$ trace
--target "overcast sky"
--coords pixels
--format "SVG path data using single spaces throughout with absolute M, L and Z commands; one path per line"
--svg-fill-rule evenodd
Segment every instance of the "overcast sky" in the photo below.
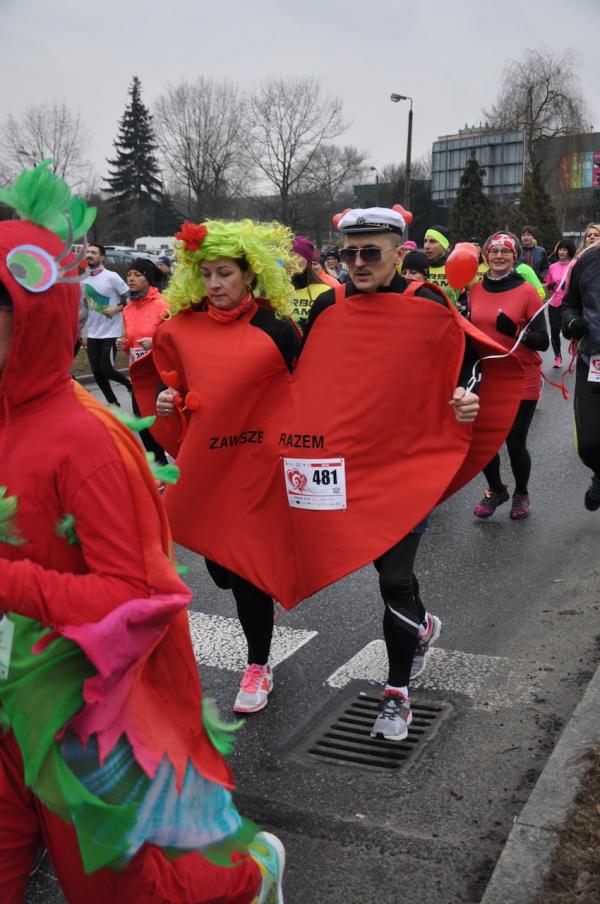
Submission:
M 413 159 L 428 151 L 437 137 L 480 122 L 483 108 L 495 100 L 506 60 L 520 57 L 526 48 L 545 45 L 555 50 L 574 48 L 580 56 L 578 71 L 594 128 L 600 131 L 600 90 L 598 83 L 599 0 L 507 0 L 492 2 L 393 0 L 228 0 L 212 2 L 205 0 L 100 0 L 90 3 L 75 0 L 0 0 L 1 72 L 0 124 L 10 112 L 17 117 L 31 104 L 58 101 L 80 110 L 92 137 L 88 155 L 99 177 L 104 175 L 132 75 L 141 78 L 144 101 L 150 106 L 167 84 L 202 76 L 229 79 L 248 89 L 269 76 L 318 76 L 325 93 L 340 96 L 350 128 L 339 140 L 368 152 L 370 164 L 379 167 L 405 158 L 408 105 L 390 103 L 390 92 L 411 95 L 414 100 Z

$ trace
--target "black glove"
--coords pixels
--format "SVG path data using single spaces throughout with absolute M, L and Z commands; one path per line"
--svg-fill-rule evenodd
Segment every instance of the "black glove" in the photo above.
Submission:
M 550 292 L 554 292 L 555 291 L 557 287 L 557 283 L 555 282 L 551 282 L 547 284 L 547 288 Z
M 496 329 L 498 332 L 511 338 L 516 338 L 519 331 L 516 323 L 500 309 L 497 316 L 496 325 Z
M 583 338 L 588 333 L 588 323 L 582 318 L 575 318 L 569 322 L 564 331 L 565 338 L 569 339 L 573 339 L 577 341 Z

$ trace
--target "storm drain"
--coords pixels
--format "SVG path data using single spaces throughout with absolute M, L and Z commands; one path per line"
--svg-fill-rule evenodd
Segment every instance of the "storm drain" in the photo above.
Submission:
M 398 769 L 431 737 L 441 720 L 449 711 L 449 705 L 442 702 L 411 703 L 413 717 L 407 738 L 399 742 L 370 737 L 370 733 L 381 698 L 362 692 L 337 717 L 333 723 L 307 747 L 306 752 L 320 760 L 390 770 Z

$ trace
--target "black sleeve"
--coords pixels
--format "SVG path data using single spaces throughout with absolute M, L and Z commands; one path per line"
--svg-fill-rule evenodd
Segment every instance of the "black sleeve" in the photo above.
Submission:
M 425 298 L 436 302 L 446 307 L 446 302 L 441 296 L 427 288 L 424 286 L 416 290 L 415 296 Z
M 291 373 L 294 369 L 300 352 L 301 344 L 300 333 L 291 318 L 287 318 L 281 322 L 281 330 L 277 342 L 279 348 L 285 361 L 287 368 Z
M 335 303 L 335 290 L 332 289 L 319 295 L 311 307 L 306 324 L 303 331 L 303 337 L 301 347 L 302 350 L 306 343 L 309 334 L 315 321 L 321 312 Z
M 531 321 L 530 327 L 526 332 L 521 343 L 527 347 L 539 351 L 545 351 L 549 346 L 549 338 L 547 330 L 546 321 L 543 310 Z
M 547 253 L 544 248 L 541 261 L 539 278 L 542 283 L 546 275 L 550 266 Z
M 571 271 L 569 285 L 561 307 L 561 314 L 562 330 L 565 338 L 570 339 L 571 337 L 568 333 L 569 324 L 574 320 L 582 317 L 583 311 L 579 285 L 582 264 L 585 260 L 580 260 L 575 265 Z
M 457 385 L 466 389 L 467 386 L 473 374 L 473 369 L 480 356 L 476 350 L 469 336 L 466 336 L 466 342 L 463 360 Z M 476 383 L 474 387 L 471 391 L 478 394 L 479 383 Z

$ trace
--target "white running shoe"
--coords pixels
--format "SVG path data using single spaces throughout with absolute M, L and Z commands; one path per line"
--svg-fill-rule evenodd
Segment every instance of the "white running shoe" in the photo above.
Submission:
M 275 835 L 265 832 L 259 832 L 248 847 L 249 853 L 260 869 L 262 880 L 261 887 L 252 904 L 283 904 L 282 885 L 282 880 L 285 863 L 285 850 L 283 844 Z

